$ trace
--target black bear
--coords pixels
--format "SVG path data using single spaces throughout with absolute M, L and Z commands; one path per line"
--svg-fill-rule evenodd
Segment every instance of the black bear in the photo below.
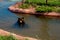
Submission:
M 25 24 L 24 19 L 24 17 L 20 18 L 18 18 L 18 24 L 22 26 Z

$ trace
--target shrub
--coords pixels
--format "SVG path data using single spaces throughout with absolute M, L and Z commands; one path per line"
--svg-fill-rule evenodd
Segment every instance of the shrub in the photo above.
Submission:
M 38 6 L 40 7 L 36 7 L 36 12 L 51 12 L 52 11 L 52 7 L 44 6 Z
M 48 2 L 48 6 L 60 6 L 60 2 Z
M 60 12 L 60 8 L 59 9 L 58 7 L 57 12 Z
M 25 40 L 30 40 L 27 38 L 25 38 Z
M 46 5 L 46 0 L 26 0 L 26 3 L 31 3 L 39 5 Z M 48 0 L 48 1 L 47 5 L 52 6 L 60 6 L 60 1 L 58 0 Z
M 55 12 L 60 12 L 60 7 L 56 8 L 55 7 Z
M 1 36 L 0 34 L 0 40 L 17 40 L 15 37 L 11 36 Z
M 19 8 L 23 8 L 24 9 L 29 8 L 30 5 L 28 4 L 24 4 L 20 6 L 19 7 Z

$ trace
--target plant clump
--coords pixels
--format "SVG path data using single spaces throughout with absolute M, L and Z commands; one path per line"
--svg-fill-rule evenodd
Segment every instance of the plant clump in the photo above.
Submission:
M 25 9 L 29 8 L 30 5 L 26 4 L 22 4 L 24 5 L 20 5 L 19 8 L 21 8 Z
M 31 6 L 35 8 L 36 12 L 52 12 L 52 11 L 56 12 L 60 12 L 60 1 L 58 0 L 48 0 L 47 2 L 49 3 L 46 4 L 46 0 L 26 0 L 24 4 L 18 7 L 21 8 L 26 9 L 30 7 Z
M 11 36 L 1 36 L 0 34 L 0 40 L 17 40 L 15 37 L 10 35 Z

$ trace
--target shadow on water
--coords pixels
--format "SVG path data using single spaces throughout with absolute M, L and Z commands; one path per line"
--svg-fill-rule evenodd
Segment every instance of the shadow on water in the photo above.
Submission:
M 19 25 L 17 21 L 15 24 L 13 24 L 12 28 L 16 28 L 20 29 L 21 28 L 26 28 L 24 29 L 29 28 L 28 24 L 25 23 L 24 25 Z
M 50 19 L 60 19 L 60 17 L 59 16 L 55 17 L 56 16 L 50 16 L 38 15 L 33 15 L 38 18 L 43 18 L 44 20 L 44 18 L 49 20 Z

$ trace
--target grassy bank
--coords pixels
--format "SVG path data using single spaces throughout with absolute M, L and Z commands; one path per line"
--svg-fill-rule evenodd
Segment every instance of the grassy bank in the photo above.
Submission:
M 18 7 L 20 8 L 24 8 L 25 9 L 30 7 L 30 5 L 34 7 L 35 7 L 37 13 L 38 12 L 52 12 L 52 11 L 56 12 L 60 12 L 60 0 L 48 0 L 46 5 L 46 0 L 26 0 L 24 4 L 24 5 Z
M 4 36 L 0 35 L 0 40 L 17 40 L 15 37 L 11 36 Z
M 2 36 L 2 35 L 0 35 L 0 40 L 18 40 L 17 38 L 12 35 L 9 35 L 9 36 Z M 29 40 L 28 38 L 22 39 L 22 40 Z M 19 39 L 20 40 L 20 39 Z M 33 39 L 34 40 L 34 39 Z
M 36 12 L 60 12 L 60 7 L 51 6 L 47 6 L 43 5 L 44 6 L 37 6 L 36 8 Z
M 26 0 L 26 3 L 28 3 L 40 5 L 46 5 L 46 0 Z M 60 0 L 47 0 L 47 5 L 50 6 L 60 6 Z

